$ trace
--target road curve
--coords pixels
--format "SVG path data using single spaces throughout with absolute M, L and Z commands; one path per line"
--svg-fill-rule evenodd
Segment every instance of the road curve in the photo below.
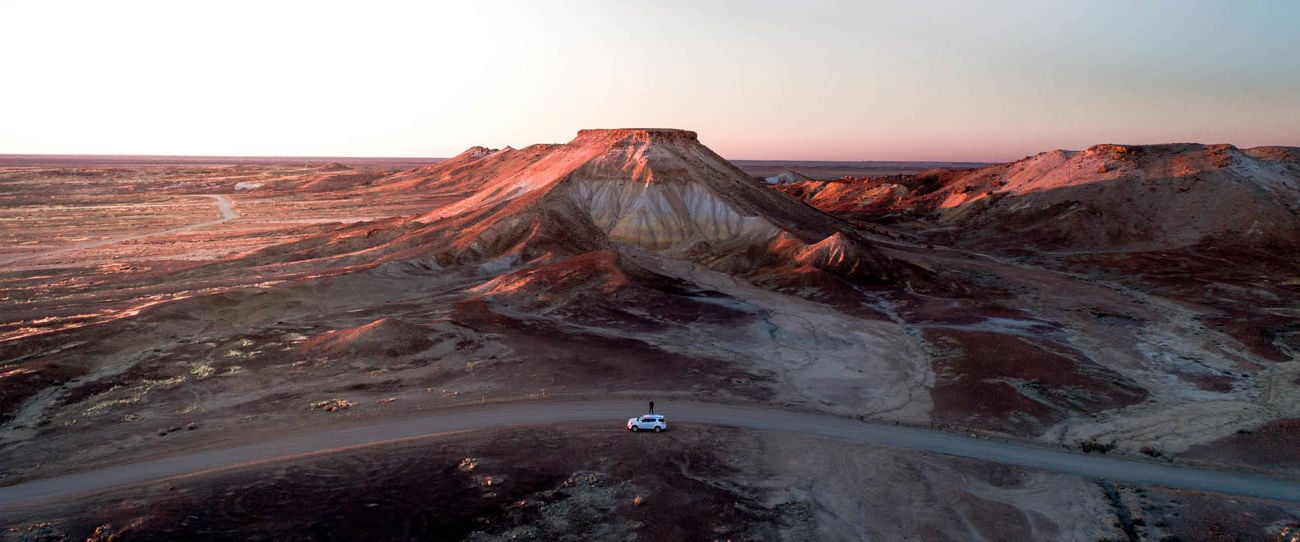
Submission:
M 432 438 L 456 432 L 588 421 L 608 421 L 612 430 L 622 430 L 623 420 L 639 412 L 645 403 L 621 400 L 590 401 L 534 401 L 456 408 L 407 419 L 390 420 L 279 438 L 241 446 L 195 452 L 165 458 L 83 472 L 0 487 L 0 510 L 52 503 L 125 486 L 243 468 L 255 465 L 405 440 Z M 1300 503 L 1300 482 L 1088 455 L 1063 450 L 993 441 L 924 429 L 860 421 L 828 415 L 795 412 L 769 407 L 674 401 L 659 405 L 676 430 L 697 430 L 688 424 L 715 425 L 805 434 L 943 454 L 1100 479 L 1247 496 Z

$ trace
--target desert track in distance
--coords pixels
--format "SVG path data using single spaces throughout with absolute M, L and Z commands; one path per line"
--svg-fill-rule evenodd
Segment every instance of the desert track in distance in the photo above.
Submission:
M 38 258 L 70 253 L 78 251 L 157 236 L 180 233 L 224 223 L 239 217 L 238 213 L 233 210 L 233 202 L 229 196 L 221 194 L 204 194 L 199 196 L 213 199 L 221 218 L 217 219 L 168 229 L 160 231 L 122 236 L 101 240 L 86 242 L 51 250 L 26 254 L 0 259 L 0 266 Z

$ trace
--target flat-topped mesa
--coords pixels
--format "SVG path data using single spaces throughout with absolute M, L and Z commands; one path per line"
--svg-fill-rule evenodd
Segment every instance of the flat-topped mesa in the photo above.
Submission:
M 658 141 L 676 139 L 698 141 L 697 132 L 687 130 L 667 128 L 619 128 L 617 129 L 582 129 L 578 131 L 576 142 L 590 138 L 615 138 L 640 137 Z

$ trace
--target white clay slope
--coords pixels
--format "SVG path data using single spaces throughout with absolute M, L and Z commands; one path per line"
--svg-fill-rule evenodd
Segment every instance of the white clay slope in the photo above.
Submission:
M 574 180 L 568 187 L 570 196 L 577 200 L 611 241 L 633 243 L 653 251 L 669 251 L 689 248 L 700 241 L 716 246 L 766 244 L 782 230 L 759 216 L 744 216 L 699 184 L 643 184 L 628 180 L 606 181 Z

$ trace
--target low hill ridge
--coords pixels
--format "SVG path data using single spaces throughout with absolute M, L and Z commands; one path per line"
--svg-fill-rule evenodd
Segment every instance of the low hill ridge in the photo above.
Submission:
M 933 170 L 915 175 L 833 182 L 804 181 L 780 188 L 823 210 L 855 218 L 890 217 L 896 221 L 911 216 L 935 221 L 937 225 L 956 227 L 945 232 L 959 243 L 989 247 L 1018 247 L 1060 250 L 1153 250 L 1189 246 L 1210 238 L 1240 242 L 1265 242 L 1300 235 L 1300 151 L 1282 146 L 1241 150 L 1234 146 L 1177 143 L 1152 145 L 1099 144 L 1082 151 L 1053 150 L 1010 163 L 969 170 Z

